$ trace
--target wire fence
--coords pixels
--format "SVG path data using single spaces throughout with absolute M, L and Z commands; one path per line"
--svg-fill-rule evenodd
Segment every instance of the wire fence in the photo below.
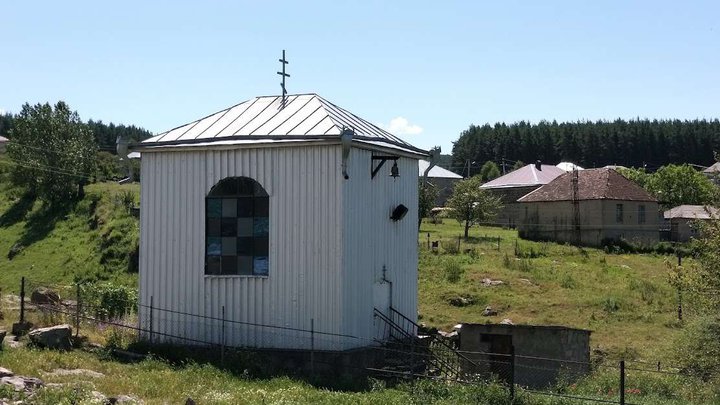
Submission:
M 192 347 L 212 353 L 223 367 L 229 352 L 245 351 L 278 352 L 283 362 L 292 362 L 295 366 L 312 374 L 346 372 L 396 380 L 419 379 L 446 381 L 461 384 L 500 383 L 505 385 L 510 399 L 520 395 L 533 395 L 562 398 L 576 403 L 655 404 L 658 399 L 658 388 L 689 384 L 692 380 L 678 370 L 656 362 L 630 362 L 604 363 L 518 354 L 512 345 L 505 351 L 460 350 L 457 340 L 436 334 L 427 334 L 413 321 L 391 308 L 389 312 L 375 311 L 375 326 L 371 336 L 359 336 L 323 331 L 312 319 L 309 328 L 262 324 L 233 319 L 223 307 L 219 317 L 154 306 L 152 301 L 119 311 L 109 310 L 87 300 L 80 286 L 58 286 L 48 289 L 22 279 L 18 321 L 49 325 L 63 323 L 72 324 L 74 334 L 108 346 L 127 347 L 128 343 L 142 342 L 149 347 L 167 345 Z M 27 299 L 25 291 L 32 291 L 32 300 Z M 661 392 L 667 398 L 676 394 L 670 392 Z M 61 301 L 58 296 L 74 297 Z M 356 356 L 349 360 L 342 356 Z

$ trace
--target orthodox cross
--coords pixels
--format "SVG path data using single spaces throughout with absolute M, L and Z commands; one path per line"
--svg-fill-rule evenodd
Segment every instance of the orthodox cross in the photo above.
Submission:
M 285 73 L 285 65 L 289 63 L 285 58 L 285 50 L 283 50 L 282 53 L 282 58 L 278 61 L 282 63 L 282 72 L 277 72 L 278 75 L 281 75 L 282 79 L 281 85 L 282 91 L 282 97 L 281 108 L 284 108 L 286 101 L 286 97 L 287 93 L 285 85 L 285 78 L 290 76 L 289 74 Z

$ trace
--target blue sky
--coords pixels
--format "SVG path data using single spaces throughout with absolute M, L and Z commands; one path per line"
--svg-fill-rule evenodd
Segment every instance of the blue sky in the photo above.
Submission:
M 720 1 L 536 1 L 468 2 L 380 1 L 228 2 L 142 1 L 103 2 L 97 1 L 7 2 L 0 10 L 0 37 L 3 51 L 0 60 L 0 110 L 17 112 L 24 102 L 67 101 L 83 118 L 139 125 L 157 133 L 255 96 L 279 93 L 278 60 L 282 49 L 288 50 L 289 93 L 314 92 L 371 121 L 389 127 L 406 140 L 424 148 L 439 144 L 447 154 L 460 133 L 471 124 L 519 121 L 633 118 L 717 118 L 720 114 Z

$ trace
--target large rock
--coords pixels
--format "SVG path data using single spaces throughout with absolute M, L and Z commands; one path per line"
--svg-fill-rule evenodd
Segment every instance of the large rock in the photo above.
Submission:
M 483 312 L 482 311 L 482 316 L 495 316 L 499 313 L 490 306 L 487 306 Z
M 31 391 L 39 387 L 43 386 L 43 381 L 37 378 L 32 377 L 16 376 L 9 376 L 0 378 L 0 384 L 11 385 L 15 391 Z
M 50 327 L 35 329 L 28 334 L 30 341 L 37 346 L 52 349 L 63 350 L 67 350 L 71 349 L 71 341 L 72 329 L 70 325 L 64 324 Z
M 0 378 L 5 377 L 10 377 L 14 375 L 14 373 L 10 370 L 6 368 L 2 367 L 0 367 Z
M 59 304 L 61 301 L 59 294 L 55 291 L 44 287 L 37 287 L 31 294 L 30 300 L 32 304 L 41 305 L 49 304 L 54 305 Z

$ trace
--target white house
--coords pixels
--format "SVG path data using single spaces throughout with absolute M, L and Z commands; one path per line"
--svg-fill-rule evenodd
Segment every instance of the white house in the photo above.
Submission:
M 282 97 L 257 97 L 160 134 L 132 147 L 141 153 L 140 317 L 143 328 L 152 329 L 154 340 L 222 343 L 232 346 L 295 349 L 340 350 L 371 345 L 375 337 L 374 308 L 387 314 L 391 307 L 413 320 L 417 317 L 417 240 L 418 160 L 428 154 L 317 95 L 305 94 Z
M 418 165 L 419 167 L 419 178 L 424 179 L 427 171 L 427 181 L 431 184 L 436 187 L 438 192 L 434 204 L 435 207 L 443 207 L 450 196 L 451 196 L 456 182 L 461 181 L 463 177 L 442 167 L 435 165 L 431 166 L 430 162 L 426 160 L 420 160 Z

